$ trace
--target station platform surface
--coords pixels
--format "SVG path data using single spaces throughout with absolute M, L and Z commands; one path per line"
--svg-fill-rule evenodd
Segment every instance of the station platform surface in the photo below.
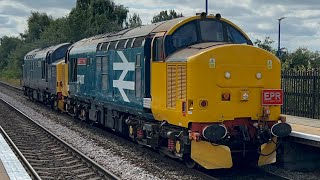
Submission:
M 31 180 L 30 176 L 28 174 L 21 163 L 12 150 L 3 137 L 1 133 L 0 136 L 0 180 Z
M 292 127 L 292 131 L 291 136 L 293 136 L 307 139 L 316 141 L 320 141 L 320 119 L 314 119 L 302 117 L 293 116 L 287 115 L 282 115 L 286 117 L 287 123 L 289 123 Z

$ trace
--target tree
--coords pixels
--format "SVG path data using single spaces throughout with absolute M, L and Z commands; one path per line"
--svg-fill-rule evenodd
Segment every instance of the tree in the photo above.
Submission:
M 272 48 L 272 44 L 274 43 L 274 39 L 273 41 L 270 37 L 266 37 L 262 42 L 260 39 L 256 39 L 255 43 L 254 41 L 254 45 L 255 45 L 261 48 L 274 54 L 275 54 L 276 50 Z
M 176 10 L 170 10 L 168 15 L 168 11 L 166 9 L 165 11 L 161 11 L 159 14 L 154 16 L 151 22 L 154 23 L 164 21 L 170 20 L 176 18 L 183 17 L 183 14 L 181 13 L 179 14 L 174 11 Z
M 39 39 L 40 39 L 41 33 L 44 32 L 45 28 L 48 27 L 53 20 L 52 17 L 47 15 L 46 13 L 32 12 L 30 17 L 28 19 L 28 29 L 24 36 L 27 42 L 33 42 Z
M 121 30 L 125 21 L 127 18 L 128 9 L 121 5 L 117 5 L 113 2 L 109 0 L 77 0 L 76 8 L 73 8 L 68 17 L 68 21 L 70 36 L 71 41 L 77 41 L 84 38 L 95 35 L 100 34 Z
M 13 37 L 3 36 L 5 37 L 0 38 L 0 69 L 1 69 L 8 65 L 9 60 L 8 57 L 22 42 L 20 39 Z
M 76 0 L 76 7 L 65 17 L 54 19 L 45 13 L 36 12 L 32 12 L 30 17 L 28 19 L 28 25 L 27 29 L 24 33 L 20 33 L 20 38 L 10 37 L 2 37 L 0 47 L 0 72 L 2 77 L 20 78 L 22 74 L 22 70 L 21 67 L 25 54 L 35 48 L 42 48 L 65 42 L 74 42 L 84 38 L 100 34 L 121 30 L 127 18 L 128 9 L 121 5 L 117 5 L 110 0 Z M 142 21 L 137 15 L 132 18 L 132 25 L 136 25 L 133 22 L 138 23 Z
M 142 21 L 140 17 L 139 18 L 139 14 L 135 13 L 131 16 L 131 14 L 129 18 L 126 22 L 126 28 L 133 28 L 138 27 L 142 25 Z
M 320 69 L 320 56 L 319 51 L 312 52 L 312 53 L 311 57 L 312 55 L 311 64 L 312 68 L 319 69 Z
M 77 8 L 82 8 L 84 10 L 88 8 L 91 2 L 91 0 L 77 0 L 76 5 Z
M 291 66 L 293 68 L 300 68 L 298 67 L 308 68 L 310 65 L 310 63 L 314 57 L 313 53 L 309 50 L 306 48 L 301 48 L 301 47 L 297 49 L 294 52 L 290 53 L 288 58 Z
M 43 33 L 42 32 L 41 37 L 39 41 L 40 47 L 46 47 L 51 45 L 58 44 L 66 42 L 70 42 L 70 35 L 68 23 L 68 19 L 66 17 L 62 17 L 55 20 L 51 23 L 49 27 L 47 27 Z

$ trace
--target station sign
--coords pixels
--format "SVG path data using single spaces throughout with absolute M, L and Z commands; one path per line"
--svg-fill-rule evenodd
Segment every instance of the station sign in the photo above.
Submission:
M 283 90 L 281 89 L 266 89 L 262 90 L 262 105 L 283 105 Z

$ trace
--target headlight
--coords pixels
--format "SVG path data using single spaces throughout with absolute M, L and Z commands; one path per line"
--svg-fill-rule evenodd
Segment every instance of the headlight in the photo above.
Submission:
M 261 79 L 262 77 L 262 75 L 259 71 L 257 74 L 256 72 L 256 77 L 257 79 Z
M 230 79 L 231 77 L 231 73 L 229 72 L 225 72 L 225 77 L 226 79 Z

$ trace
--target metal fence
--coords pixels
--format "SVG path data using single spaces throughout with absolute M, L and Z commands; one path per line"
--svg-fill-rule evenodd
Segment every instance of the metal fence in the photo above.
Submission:
M 285 114 L 291 115 L 311 118 L 320 119 L 320 101 L 319 103 L 320 97 L 320 73 L 317 71 L 287 71 L 282 73 L 282 88 L 284 92 L 284 103 L 282 107 L 282 113 Z

